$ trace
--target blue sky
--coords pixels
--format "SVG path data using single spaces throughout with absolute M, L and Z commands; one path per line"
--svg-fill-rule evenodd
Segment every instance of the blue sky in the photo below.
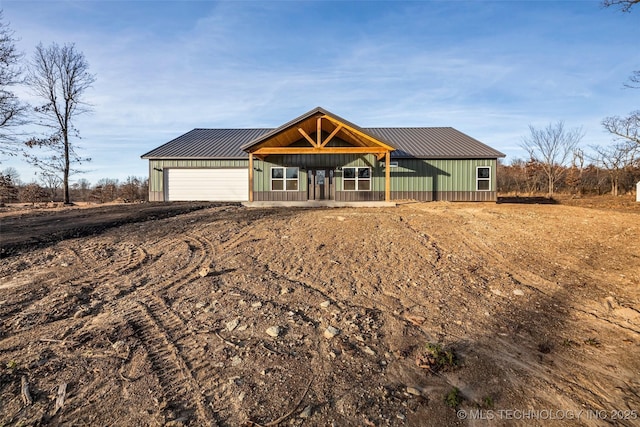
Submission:
M 319 105 L 363 127 L 424 126 L 452 126 L 507 154 L 506 162 L 526 154 L 519 146 L 530 124 L 540 127 L 562 119 L 568 127 L 584 127 L 583 146 L 611 143 L 599 122 L 606 116 L 626 114 L 640 108 L 640 91 L 622 87 L 632 71 L 640 69 L 640 7 L 630 13 L 602 8 L 599 1 L 328 1 L 50 1 L 0 0 L 5 18 L 19 39 L 18 48 L 30 59 L 37 44 L 73 42 L 84 53 L 97 80 L 84 99 L 94 105 L 93 112 L 76 120 L 82 139 L 76 142 L 93 161 L 83 166 L 87 173 L 73 176 L 94 182 L 106 177 L 124 180 L 128 175 L 147 176 L 147 165 L 140 155 L 196 127 L 276 127 Z M 17 159 L 2 159 L 1 169 L 15 166 L 24 182 L 34 180 L 34 172 Z M 23 88 L 17 92 L 35 105 L 37 101 Z

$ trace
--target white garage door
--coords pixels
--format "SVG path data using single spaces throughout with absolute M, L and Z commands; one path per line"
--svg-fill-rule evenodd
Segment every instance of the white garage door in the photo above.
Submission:
M 248 169 L 237 168 L 229 169 L 176 169 L 166 169 L 166 201 L 248 201 Z

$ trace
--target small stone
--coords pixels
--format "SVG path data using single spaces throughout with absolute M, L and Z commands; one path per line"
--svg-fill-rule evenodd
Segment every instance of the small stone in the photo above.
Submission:
M 210 271 L 211 270 L 209 266 L 207 266 L 200 269 L 198 274 L 202 277 L 205 277 L 209 275 Z
M 328 300 L 323 302 L 320 305 L 320 307 L 324 308 L 328 308 L 330 305 L 332 303 Z
M 238 319 L 234 319 L 226 323 L 226 329 L 230 332 L 234 330 L 238 325 L 239 324 L 239 320 Z
M 289 293 L 290 289 L 286 287 L 282 287 L 280 291 L 280 295 L 283 295 Z
M 417 396 L 421 396 L 422 394 L 421 390 L 415 387 L 407 387 L 407 393 Z
M 68 263 L 64 262 L 60 264 L 62 268 L 63 267 L 68 267 L 69 265 Z
M 492 293 L 496 294 L 494 295 L 502 296 L 502 292 L 500 290 L 492 288 L 490 288 Z
M 117 352 L 119 352 L 121 348 L 126 348 L 126 344 L 124 341 L 120 340 L 119 340 L 112 344 L 112 348 Z
M 405 420 L 406 418 L 406 416 L 404 414 L 400 413 L 396 415 L 396 417 L 401 420 Z
M 82 308 L 76 312 L 75 313 L 73 317 L 74 319 L 78 319 L 84 317 L 88 312 L 88 310 L 84 308 Z
M 195 307 L 198 309 L 204 308 L 206 305 L 206 304 L 202 302 L 197 302 L 199 303 L 196 303 Z
M 299 415 L 300 418 L 309 418 L 312 414 L 312 407 L 311 405 L 307 405 L 304 409 Z
M 369 355 L 374 356 L 376 354 L 374 350 L 367 346 L 366 345 L 363 349 L 364 352 Z
M 325 338 L 330 339 L 334 337 L 340 333 L 339 329 L 336 328 L 332 326 L 328 326 L 325 330 L 323 335 L 324 335 Z
M 235 330 L 240 331 L 244 331 L 249 327 L 247 326 L 249 325 L 245 324 L 240 326 Z
M 259 302 L 252 303 L 251 306 L 253 308 L 258 308 L 262 307 L 262 302 L 258 301 Z
M 232 357 L 231 361 L 231 365 L 233 366 L 237 366 L 242 363 L 242 359 L 240 357 L 236 355 L 237 356 Z
M 281 331 L 280 327 L 278 326 L 273 326 L 266 329 L 266 333 L 270 336 L 274 338 L 278 337 Z
M 519 296 L 524 296 L 524 292 L 523 291 L 519 289 L 516 289 L 513 291 L 514 295 Z
M 243 401 L 245 396 L 245 392 L 240 392 L 238 396 L 237 397 L 238 401 L 242 402 Z

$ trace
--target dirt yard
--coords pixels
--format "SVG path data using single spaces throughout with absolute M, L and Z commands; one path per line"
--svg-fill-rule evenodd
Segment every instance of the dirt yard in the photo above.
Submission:
M 287 426 L 612 425 L 640 425 L 640 204 L 582 203 L 551 205 L 436 202 L 403 204 L 393 209 L 251 209 L 233 205 L 191 204 L 153 204 L 91 209 L 3 213 L 0 218 L 0 425 L 149 426 Z

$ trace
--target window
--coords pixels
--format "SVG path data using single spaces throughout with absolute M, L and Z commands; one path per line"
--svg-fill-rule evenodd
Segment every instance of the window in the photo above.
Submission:
M 298 167 L 272 167 L 271 170 L 271 191 L 298 191 Z
M 371 169 L 368 167 L 345 167 L 343 170 L 343 191 L 371 191 Z
M 477 167 L 477 177 L 476 179 L 477 183 L 476 187 L 478 191 L 490 191 L 491 187 L 490 167 Z

